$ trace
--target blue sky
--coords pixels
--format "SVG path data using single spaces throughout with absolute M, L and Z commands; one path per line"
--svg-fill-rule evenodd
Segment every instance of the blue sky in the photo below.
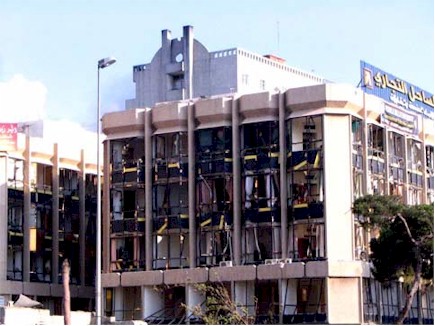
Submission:
M 181 37 L 183 25 L 193 25 L 194 37 L 211 51 L 239 47 L 261 54 L 275 54 L 286 59 L 288 65 L 315 73 L 329 80 L 357 85 L 359 80 L 359 63 L 361 59 L 376 66 L 432 93 L 434 89 L 434 5 L 432 0 L 411 1 L 407 0 L 353 0 L 296 1 L 292 0 L 215 0 L 87 0 L 0 0 L 0 110 L 2 119 L 17 120 L 41 117 L 74 121 L 89 129 L 95 128 L 97 73 L 97 60 L 112 55 L 119 61 L 101 73 L 102 112 L 124 109 L 124 100 L 134 97 L 134 85 L 132 79 L 132 66 L 150 62 L 161 43 L 161 30 L 170 29 L 174 37 Z

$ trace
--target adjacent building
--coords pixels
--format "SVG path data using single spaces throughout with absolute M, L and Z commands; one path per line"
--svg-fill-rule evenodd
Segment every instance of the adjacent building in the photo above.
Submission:
M 103 115 L 103 131 L 107 137 L 104 143 L 103 232 L 103 264 L 104 312 L 118 320 L 144 319 L 150 323 L 194 322 L 195 318 L 187 307 L 204 304 L 204 294 L 197 291 L 196 284 L 208 282 L 223 284 L 239 307 L 255 318 L 256 322 L 356 324 L 376 322 L 387 323 L 397 316 L 404 289 L 399 282 L 385 289 L 371 277 L 368 255 L 370 235 L 363 229 L 351 210 L 354 199 L 365 194 L 398 194 L 409 204 L 434 203 L 434 159 L 433 96 L 412 86 L 412 94 L 406 83 L 368 65 L 363 67 L 363 88 L 331 83 L 312 75 L 289 67 L 274 56 L 264 57 L 237 49 L 209 53 L 193 36 L 191 27 L 186 26 L 181 40 L 170 40 L 168 31 L 162 31 L 162 45 L 150 64 L 133 67 L 137 98 L 126 102 L 127 110 Z M 422 311 L 411 310 L 411 322 L 419 315 L 425 323 L 433 323 L 433 289 L 421 296 Z M 368 90 L 383 87 L 395 92 L 387 99 Z
M 72 137 L 64 131 L 62 135 L 56 134 L 57 141 L 52 143 L 47 135 L 55 128 L 54 122 L 40 121 L 27 124 L 2 124 L 0 160 L 0 207 L 1 223 L 0 241 L 2 250 L 0 256 L 0 296 L 4 305 L 15 301 L 22 294 L 40 302 L 53 314 L 61 315 L 63 294 L 62 279 L 62 264 L 66 258 L 70 262 L 71 300 L 71 310 L 79 310 L 92 311 L 94 304 L 95 255 L 96 203 L 96 163 L 95 150 L 80 148 L 62 141 L 63 136 Z M 4 147 L 7 135 L 9 139 L 8 148 Z

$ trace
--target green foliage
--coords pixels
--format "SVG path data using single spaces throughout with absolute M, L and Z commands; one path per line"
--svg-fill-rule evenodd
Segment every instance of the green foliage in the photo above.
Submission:
M 370 245 L 371 253 L 370 257 L 373 264 L 373 274 L 378 281 L 385 282 L 396 280 L 400 277 L 411 281 L 418 261 L 422 264 L 422 277 L 427 281 L 431 282 L 433 278 L 433 205 L 425 205 L 407 206 L 401 203 L 400 197 L 390 196 L 368 195 L 357 199 L 354 203 L 353 212 L 360 217 L 361 224 L 365 227 L 378 228 L 380 234 L 378 238 L 372 239 Z
M 201 293 L 205 295 L 206 299 L 203 305 L 198 305 L 193 308 L 185 307 L 191 310 L 193 315 L 201 320 L 208 325 L 240 325 L 253 324 L 254 318 L 248 315 L 246 309 L 240 309 L 231 299 L 230 295 L 224 285 L 220 283 L 204 283 L 196 285 L 196 289 Z
M 404 206 L 400 197 L 396 196 L 367 195 L 366 195 L 355 200 L 353 206 L 353 212 L 358 216 L 362 217 L 361 224 L 366 228 L 370 226 L 377 225 L 381 225 L 388 222 L 389 219 L 395 216 L 402 210 Z

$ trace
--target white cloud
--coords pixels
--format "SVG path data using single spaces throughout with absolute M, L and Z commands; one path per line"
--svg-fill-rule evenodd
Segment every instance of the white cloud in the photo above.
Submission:
M 19 74 L 15 75 L 9 80 L 5 82 L 0 82 L 0 96 L 1 122 L 22 122 L 43 119 L 45 116 L 45 108 L 47 89 L 43 83 L 39 81 L 31 81 Z
M 65 153 L 66 158 L 70 153 L 74 152 L 75 154 L 79 153 L 81 149 L 84 149 L 88 160 L 96 160 L 96 133 L 85 129 L 79 124 L 75 122 L 64 120 L 54 120 L 44 119 L 43 136 L 44 140 L 49 142 L 58 143 L 61 156 Z M 101 137 L 101 142 L 103 139 L 103 134 Z

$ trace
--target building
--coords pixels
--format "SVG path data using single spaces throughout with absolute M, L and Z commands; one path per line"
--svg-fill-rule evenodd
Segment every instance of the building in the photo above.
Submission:
M 385 289 L 371 277 L 367 253 L 370 238 L 351 211 L 353 200 L 366 193 L 400 194 L 408 204 L 433 203 L 434 140 L 433 135 L 433 99 L 428 98 L 432 115 L 405 113 L 397 106 L 364 90 L 347 85 L 317 82 L 269 91 L 237 92 L 212 96 L 184 98 L 103 115 L 103 131 L 107 137 L 104 143 L 103 234 L 103 269 L 102 282 L 105 294 L 105 313 L 119 320 L 144 319 L 150 323 L 195 322 L 191 312 L 180 304 L 193 307 L 204 302 L 204 295 L 196 290 L 196 284 L 208 282 L 223 284 L 236 302 L 260 323 L 266 322 L 293 323 L 318 323 L 347 324 L 391 321 L 397 313 L 402 290 L 399 283 Z M 424 322 L 433 322 L 433 290 L 422 298 Z M 238 81 L 234 88 L 239 90 L 243 80 Z M 161 76 L 168 78 L 163 64 Z M 155 57 L 164 51 L 164 44 Z M 414 309 L 411 318 L 417 316 Z
M 150 63 L 133 66 L 133 80 L 136 86 L 136 97 L 126 101 L 126 108 L 151 107 L 157 103 L 184 99 L 206 97 L 216 95 L 236 93 L 240 94 L 285 89 L 292 87 L 326 83 L 323 78 L 286 65 L 285 60 L 273 55 L 260 55 L 238 48 L 209 52 L 204 45 L 193 38 L 193 26 L 184 26 L 182 39 L 171 39 L 171 32 L 167 30 L 162 30 L 162 44 Z
M 55 123 L 48 121 L 40 121 L 27 124 L 9 124 L 15 139 L 13 146 L 7 150 L 2 146 L 0 154 L 0 195 L 1 227 L 0 238 L 2 250 L 0 256 L 0 296 L 4 305 L 15 301 L 21 293 L 40 302 L 53 314 L 62 315 L 63 288 L 62 283 L 62 266 L 64 259 L 68 259 L 71 267 L 70 279 L 71 310 L 79 310 L 92 311 L 94 303 L 95 254 L 96 178 L 95 149 L 80 148 L 62 140 L 62 136 L 71 137 L 63 128 L 64 133 L 55 135 L 57 141 L 51 143 L 49 135 L 56 127 Z

